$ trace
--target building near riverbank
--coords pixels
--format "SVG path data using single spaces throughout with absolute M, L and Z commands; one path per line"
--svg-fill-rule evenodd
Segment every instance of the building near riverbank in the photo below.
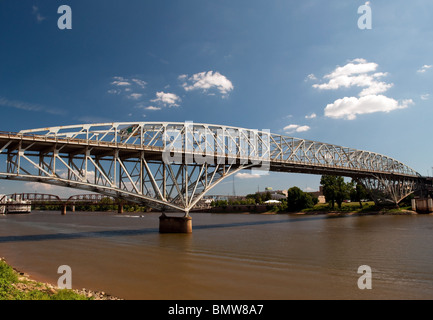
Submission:
M 310 194 L 314 197 L 318 198 L 318 203 L 326 203 L 326 200 L 324 195 L 323 194 L 323 186 L 320 186 L 319 189 L 319 191 L 311 192 L 307 192 Z

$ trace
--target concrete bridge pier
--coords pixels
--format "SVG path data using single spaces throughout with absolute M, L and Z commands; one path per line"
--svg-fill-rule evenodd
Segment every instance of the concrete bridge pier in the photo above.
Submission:
M 62 215 L 66 215 L 68 205 L 67 204 L 63 204 L 62 207 L 61 213 Z M 71 205 L 71 212 L 75 212 L 75 205 Z
M 429 197 L 427 198 L 415 198 L 411 200 L 412 207 L 412 211 L 413 210 L 419 213 L 427 213 L 425 214 L 432 213 L 433 211 L 433 199 Z
M 192 219 L 188 214 L 183 217 L 170 217 L 165 215 L 163 212 L 159 218 L 160 221 L 159 226 L 159 232 L 162 233 L 192 233 Z

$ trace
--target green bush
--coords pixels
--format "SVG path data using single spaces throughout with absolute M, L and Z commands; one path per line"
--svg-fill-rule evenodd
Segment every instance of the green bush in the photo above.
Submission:
M 5 261 L 0 261 L 0 300 L 91 300 L 91 298 L 87 298 L 86 296 L 78 294 L 72 290 L 62 289 L 53 294 L 48 292 L 47 289 L 43 289 L 43 285 L 38 283 L 36 284 L 36 288 L 32 290 L 26 291 L 21 291 L 16 288 L 13 284 L 24 283 L 28 282 L 26 280 L 20 281 L 17 274 Z
M 55 294 L 51 296 L 51 300 L 90 300 L 90 298 L 88 298 L 83 295 L 78 294 L 75 292 L 71 290 L 65 289 L 61 289 Z
M 17 291 L 15 287 L 13 287 L 11 283 L 3 278 L 0 278 L 0 300 L 9 300 L 14 299 L 13 297 L 17 295 Z
M 14 283 L 18 281 L 18 277 L 16 273 L 6 262 L 2 261 L 0 261 L 0 279 L 4 280 L 10 283 Z
M 312 208 L 314 205 L 313 197 L 308 193 L 302 191 L 299 187 L 293 187 L 289 189 L 288 188 L 287 205 L 287 209 L 290 211 L 299 211 L 303 209 L 310 208 Z

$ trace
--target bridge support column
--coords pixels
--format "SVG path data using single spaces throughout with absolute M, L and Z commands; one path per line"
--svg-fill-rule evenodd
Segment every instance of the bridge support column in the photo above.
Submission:
M 121 214 L 123 213 L 123 204 L 118 204 L 118 213 Z
M 192 233 L 192 218 L 188 215 L 189 216 L 179 217 L 169 217 L 162 213 L 162 214 L 159 218 L 160 222 L 159 227 L 159 232 L 162 233 Z
M 418 213 L 432 213 L 433 211 L 433 199 L 429 197 L 427 198 L 422 198 L 412 199 L 412 209 Z
M 67 209 L 67 205 L 64 204 L 62 207 L 61 215 L 62 213 L 62 215 L 66 215 Z
M 71 207 L 71 211 L 74 212 L 75 212 L 75 205 L 72 205 Z

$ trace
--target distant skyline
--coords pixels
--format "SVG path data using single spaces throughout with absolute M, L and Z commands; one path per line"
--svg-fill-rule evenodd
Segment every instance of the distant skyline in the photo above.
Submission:
M 136 121 L 188 121 L 227 125 L 256 129 L 380 153 L 401 161 L 423 175 L 433 175 L 433 154 L 429 129 L 432 123 L 433 43 L 433 2 L 425 0 L 403 1 L 285 0 L 253 1 L 167 0 L 89 1 L 79 0 L 59 2 L 51 0 L 2 0 L 0 7 L 0 131 L 10 131 L 51 126 L 87 123 Z M 234 176 L 236 194 L 247 194 L 270 187 L 274 189 L 287 189 L 296 185 L 307 192 L 319 189 L 320 176 L 302 174 L 268 173 L 259 176 L 247 170 Z M 0 193 L 25 192 L 43 192 L 59 194 L 75 194 L 79 191 L 40 184 L 0 180 Z M 61 4 L 70 6 L 72 13 L 72 29 L 59 30 L 57 23 L 61 15 L 57 11 Z M 371 9 L 372 29 L 360 29 L 358 7 L 368 5 Z M 233 179 L 219 183 L 210 194 L 232 194 Z

